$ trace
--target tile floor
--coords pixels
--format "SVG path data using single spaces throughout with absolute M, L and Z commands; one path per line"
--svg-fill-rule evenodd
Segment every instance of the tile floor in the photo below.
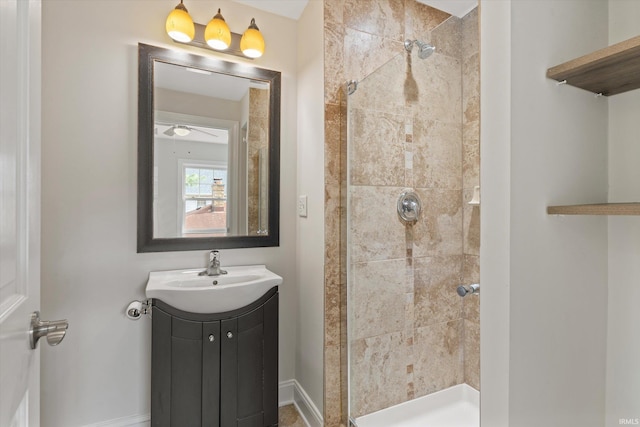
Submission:
M 307 427 L 307 426 L 293 404 L 285 406 L 279 408 L 279 427 Z

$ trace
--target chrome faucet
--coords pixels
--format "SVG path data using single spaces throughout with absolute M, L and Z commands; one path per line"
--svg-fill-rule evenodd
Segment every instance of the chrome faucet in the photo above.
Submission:
M 212 276 L 217 276 L 227 274 L 227 271 L 221 269 L 220 266 L 219 251 L 217 250 L 210 251 L 209 262 L 207 269 L 199 273 L 199 276 L 205 276 L 203 275 Z

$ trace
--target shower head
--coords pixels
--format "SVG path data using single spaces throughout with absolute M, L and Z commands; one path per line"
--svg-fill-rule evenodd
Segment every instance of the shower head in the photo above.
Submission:
M 435 51 L 435 47 L 428 43 L 423 42 L 419 40 L 406 40 L 404 43 L 405 49 L 409 52 L 411 52 L 414 45 L 418 46 L 418 55 L 420 59 L 424 59 L 428 57 Z
M 435 51 L 435 47 L 427 43 L 419 42 L 421 41 L 416 41 L 416 43 L 419 49 L 418 50 L 418 55 L 420 59 L 424 59 L 428 57 Z

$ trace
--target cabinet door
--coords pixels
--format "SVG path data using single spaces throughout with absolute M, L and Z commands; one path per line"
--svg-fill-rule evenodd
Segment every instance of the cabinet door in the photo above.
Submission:
M 277 293 L 265 303 L 264 308 L 264 390 L 263 398 L 264 406 L 264 426 L 278 426 L 278 383 L 279 379 L 278 368 L 278 357 L 279 311 L 278 293 Z
M 170 427 L 171 378 L 170 380 L 171 364 L 170 350 L 171 346 L 171 316 L 154 307 L 152 309 L 152 343 L 151 362 L 152 366 L 151 373 L 151 423 L 152 427 Z
M 220 427 L 220 354 L 221 346 L 220 325 L 219 321 L 203 323 L 202 353 L 203 355 L 202 382 L 202 426 L 207 427 Z
M 201 405 L 202 381 L 202 323 L 172 317 L 171 346 L 171 398 L 170 417 L 172 426 L 202 426 Z
M 173 426 L 190 427 L 219 427 L 220 415 L 219 396 L 220 388 L 220 322 L 201 322 L 184 320 L 170 315 L 154 307 L 153 312 L 152 339 L 152 377 L 151 418 L 153 427 L 169 427 Z
M 237 427 L 237 400 L 238 388 L 237 379 L 238 363 L 237 358 L 238 354 L 237 343 L 237 318 L 221 321 L 221 370 L 220 374 L 221 380 L 220 386 L 221 390 L 220 401 L 221 410 L 220 423 L 221 427 Z
M 180 425 L 189 426 L 200 426 L 202 422 L 201 411 L 202 375 L 202 323 L 183 320 L 172 316 L 154 307 L 152 321 L 152 377 L 151 418 L 153 427 L 167 427 Z
M 277 409 L 278 405 L 277 394 L 277 349 L 278 345 L 277 332 L 278 295 L 276 294 L 262 306 L 255 310 L 239 317 L 221 322 L 221 331 L 223 338 L 221 350 L 221 427 L 260 427 L 277 425 Z

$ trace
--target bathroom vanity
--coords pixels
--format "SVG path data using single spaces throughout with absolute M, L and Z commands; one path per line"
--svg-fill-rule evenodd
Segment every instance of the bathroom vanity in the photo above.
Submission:
M 220 313 L 193 313 L 178 309 L 156 298 L 152 299 L 152 367 L 151 390 L 151 426 L 166 426 L 265 427 L 278 425 L 278 287 L 274 286 L 255 301 L 240 308 Z

